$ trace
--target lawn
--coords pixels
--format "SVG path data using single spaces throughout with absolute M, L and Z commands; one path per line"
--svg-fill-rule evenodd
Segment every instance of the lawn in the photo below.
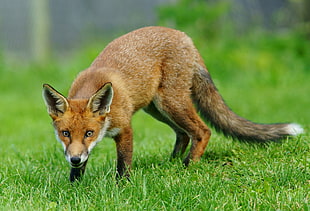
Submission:
M 62 147 L 55 139 L 52 127 L 41 96 L 42 84 L 47 82 L 66 94 L 71 83 L 77 73 L 88 66 L 102 47 L 97 45 L 95 50 L 85 50 L 72 59 L 51 62 L 44 65 L 24 65 L 20 62 L 3 64 L 0 68 L 0 90 L 1 95 L 0 108 L 1 113 L 0 142 L 1 163 L 0 178 L 0 210 L 7 210 L 309 210 L 310 174 L 309 166 L 310 160 L 309 152 L 310 106 L 310 70 L 308 41 L 298 41 L 286 37 L 266 38 L 255 43 L 250 37 L 248 41 L 234 41 L 233 45 L 224 42 L 220 45 L 198 46 L 203 55 L 209 70 L 216 84 L 227 103 L 237 114 L 257 122 L 267 123 L 274 122 L 298 122 L 305 128 L 305 134 L 277 143 L 272 143 L 265 147 L 240 143 L 213 131 L 211 140 L 201 161 L 184 168 L 179 158 L 170 162 L 169 157 L 174 144 L 174 134 L 168 127 L 154 120 L 142 112 L 138 112 L 133 119 L 134 137 L 134 157 L 131 181 L 124 180 L 116 184 L 115 175 L 115 164 L 116 154 L 113 140 L 105 138 L 92 152 L 84 178 L 79 183 L 71 184 L 68 180 L 70 167 L 64 157 Z

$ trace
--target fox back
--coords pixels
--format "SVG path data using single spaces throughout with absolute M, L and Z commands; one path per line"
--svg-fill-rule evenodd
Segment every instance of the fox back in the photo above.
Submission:
M 53 122 L 57 139 L 63 145 L 66 158 L 71 165 L 70 181 L 73 181 L 80 178 L 85 170 L 89 155 L 94 146 L 105 136 L 114 138 L 117 150 L 117 176 L 129 176 L 133 150 L 131 120 L 132 116 L 137 110 L 142 109 L 156 119 L 169 125 L 176 132 L 176 142 L 171 157 L 175 157 L 184 153 L 191 139 L 192 144 L 188 154 L 183 161 L 186 166 L 191 160 L 195 161 L 200 159 L 208 143 L 211 134 L 210 130 L 197 114 L 199 110 L 202 117 L 217 129 L 226 135 L 243 141 L 264 143 L 281 139 L 292 135 L 296 135 L 304 131 L 298 124 L 256 124 L 238 116 L 230 110 L 218 92 L 207 70 L 201 57 L 190 38 L 184 33 L 176 30 L 162 27 L 146 27 L 129 33 L 114 40 L 99 54 L 90 67 L 80 73 L 72 84 L 67 98 L 45 83 L 43 90 L 44 99 Z

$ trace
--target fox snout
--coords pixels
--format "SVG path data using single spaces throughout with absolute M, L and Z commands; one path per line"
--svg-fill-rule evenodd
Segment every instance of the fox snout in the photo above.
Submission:
M 76 168 L 82 167 L 81 166 L 84 164 L 85 160 L 83 163 L 81 157 L 75 156 L 76 157 L 71 157 L 69 162 L 71 166 L 71 167 Z
M 73 165 L 79 165 L 81 161 L 81 158 L 76 156 L 77 157 L 71 157 L 70 160 Z
M 70 163 L 71 167 L 76 168 L 78 168 L 82 166 L 88 159 L 88 154 L 86 154 L 76 155 L 72 156 L 66 153 L 66 160 Z
M 82 166 L 88 159 L 89 153 L 87 149 L 82 145 L 78 144 L 73 144 L 73 143 L 67 147 L 65 151 L 66 160 L 70 163 L 71 167 L 78 168 Z

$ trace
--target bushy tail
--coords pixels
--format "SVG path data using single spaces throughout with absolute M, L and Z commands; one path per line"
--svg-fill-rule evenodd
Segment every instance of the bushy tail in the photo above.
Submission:
M 260 124 L 254 123 L 241 117 L 236 114 L 227 106 L 217 90 L 208 72 L 204 69 L 201 69 L 194 74 L 192 91 L 194 100 L 200 113 L 205 120 L 210 122 L 215 129 L 223 133 L 224 135 L 233 137 L 241 141 L 255 142 L 259 142 L 263 143 L 269 141 L 275 141 L 290 136 L 297 135 L 304 132 L 300 125 L 293 123 Z

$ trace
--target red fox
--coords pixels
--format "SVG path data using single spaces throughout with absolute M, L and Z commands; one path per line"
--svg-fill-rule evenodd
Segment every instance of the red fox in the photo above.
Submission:
M 88 68 L 80 73 L 74 81 L 71 87 L 67 98 L 47 84 L 43 84 L 43 97 L 54 126 L 57 140 L 63 145 L 66 159 L 71 165 L 70 181 L 74 181 L 80 178 L 84 172 L 90 154 L 94 146 L 105 136 L 111 137 L 115 140 L 117 152 L 117 176 L 129 176 L 130 167 L 132 162 L 133 142 L 133 134 L 131 124 L 131 118 L 136 111 L 142 109 L 156 119 L 169 125 L 176 134 L 176 142 L 172 153 L 172 157 L 180 156 L 184 153 L 191 139 L 191 146 L 188 154 L 183 162 L 187 166 L 191 160 L 196 162 L 203 155 L 211 134 L 210 130 L 200 118 L 198 113 L 216 129 L 226 135 L 242 141 L 265 143 L 300 134 L 304 130 L 297 124 L 278 123 L 274 124 L 257 124 L 240 117 L 231 111 L 222 98 L 214 84 L 199 53 L 190 38 L 184 33 L 173 29 L 162 27 L 145 27 L 126 34 L 114 40 L 105 48 Z

